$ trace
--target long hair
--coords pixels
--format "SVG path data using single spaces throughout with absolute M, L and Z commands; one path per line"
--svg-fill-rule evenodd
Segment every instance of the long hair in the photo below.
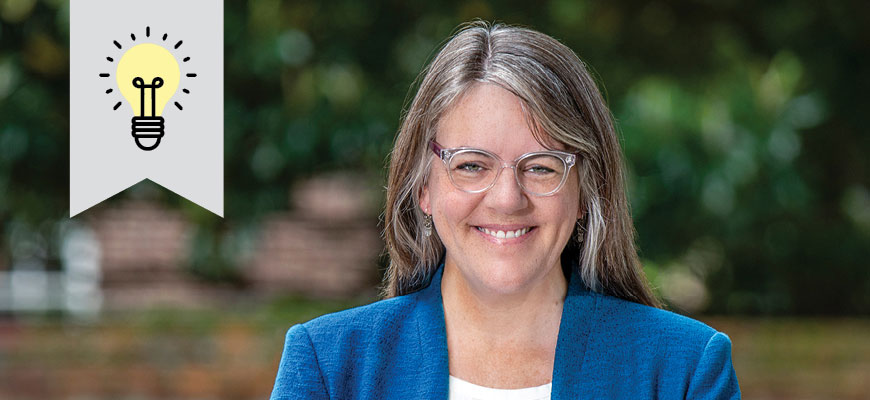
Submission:
M 404 115 L 391 153 L 386 201 L 384 234 L 390 258 L 382 289 L 383 297 L 397 296 L 417 291 L 429 281 L 445 251 L 436 232 L 429 236 L 422 235 L 424 216 L 419 205 L 419 196 L 428 176 L 431 160 L 428 144 L 435 136 L 439 121 L 460 96 L 476 83 L 498 84 L 520 98 L 531 130 L 540 143 L 561 143 L 569 151 L 579 153 L 577 168 L 580 186 L 579 203 L 584 216 L 563 253 L 563 259 L 576 260 L 583 283 L 592 290 L 658 308 L 661 304 L 652 293 L 640 265 L 634 242 L 635 233 L 625 192 L 625 181 L 622 155 L 612 117 L 584 63 L 566 46 L 549 36 L 530 29 L 476 21 L 464 25 L 442 48 L 417 79 L 419 88 Z

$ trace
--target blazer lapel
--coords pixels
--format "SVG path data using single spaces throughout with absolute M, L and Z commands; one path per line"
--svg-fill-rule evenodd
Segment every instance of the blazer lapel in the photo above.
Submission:
M 587 341 L 593 322 L 591 317 L 595 315 L 596 298 L 583 283 L 575 268 L 571 268 L 568 290 L 563 308 L 557 342 L 552 381 L 551 400 L 576 399 L 582 396 L 582 385 L 580 379 Z M 441 291 L 441 281 L 444 269 L 442 264 L 433 274 L 430 284 L 421 291 L 415 314 L 417 329 L 419 336 L 419 374 L 418 381 L 421 398 L 444 399 L 448 397 L 449 374 L 446 329 Z
M 441 291 L 441 278 L 444 270 L 443 264 L 433 274 L 430 284 L 421 291 L 418 303 L 416 307 L 417 331 L 419 335 L 419 381 L 420 398 L 433 399 L 447 399 L 449 378 L 448 355 L 446 337 L 446 328 Z
M 597 304 L 596 298 L 588 288 L 586 288 L 577 272 L 576 266 L 572 265 L 567 295 L 563 307 L 557 342 L 553 372 L 551 400 L 576 399 L 583 397 L 581 377 L 582 373 L 582 365 L 585 355 L 586 347 L 591 328 L 594 322 L 593 318 Z

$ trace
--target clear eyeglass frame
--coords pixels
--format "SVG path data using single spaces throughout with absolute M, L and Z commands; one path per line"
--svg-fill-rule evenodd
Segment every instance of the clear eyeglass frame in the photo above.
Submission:
M 447 170 L 451 183 L 458 189 L 467 193 L 479 193 L 486 192 L 494 186 L 504 168 L 511 168 L 514 172 L 514 178 L 520 188 L 525 192 L 532 195 L 540 197 L 551 196 L 558 192 L 564 185 L 570 173 L 571 168 L 576 164 L 577 160 L 578 154 L 555 150 L 542 151 L 526 153 L 515 159 L 511 164 L 504 161 L 497 155 L 482 149 L 470 147 L 444 148 L 434 140 L 431 139 L 429 149 L 443 161 Z M 465 190 L 456 183 L 450 170 L 450 163 L 455 156 L 464 152 L 479 152 L 494 158 L 501 164 L 492 181 L 486 187 L 476 190 Z M 564 172 L 558 185 L 551 191 L 544 193 L 539 193 L 531 191 L 522 183 L 517 166 L 524 160 L 530 157 L 540 156 L 543 155 L 550 155 L 559 158 L 564 164 Z

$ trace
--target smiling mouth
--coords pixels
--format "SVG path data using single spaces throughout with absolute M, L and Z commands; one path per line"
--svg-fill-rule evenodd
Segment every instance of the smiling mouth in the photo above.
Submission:
M 535 228 L 533 227 L 527 227 L 520 229 L 511 231 L 493 230 L 477 226 L 476 229 L 479 231 L 489 235 L 496 238 L 502 239 L 517 238 L 523 236 Z

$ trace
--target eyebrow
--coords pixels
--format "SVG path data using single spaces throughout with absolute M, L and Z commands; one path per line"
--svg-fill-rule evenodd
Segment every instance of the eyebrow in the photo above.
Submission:
M 496 153 L 496 151 L 490 149 L 485 147 L 463 144 L 456 146 L 447 146 L 440 144 L 437 139 L 434 138 L 430 140 L 440 146 L 440 148 L 446 149 L 465 148 L 472 149 L 485 150 L 492 153 Z M 567 152 L 569 151 L 553 148 L 553 149 L 542 147 L 542 148 L 524 152 L 523 154 L 544 151 L 558 151 Z
M 482 150 L 501 156 L 499 152 L 483 147 L 474 146 L 466 145 L 454 146 L 456 147 L 448 146 L 441 146 L 442 149 L 451 149 L 462 148 L 469 149 Z M 557 151 L 571 153 L 565 150 L 544 148 L 539 148 L 541 149 L 536 149 L 528 151 L 523 151 L 520 156 L 531 153 L 543 152 L 552 151 Z

